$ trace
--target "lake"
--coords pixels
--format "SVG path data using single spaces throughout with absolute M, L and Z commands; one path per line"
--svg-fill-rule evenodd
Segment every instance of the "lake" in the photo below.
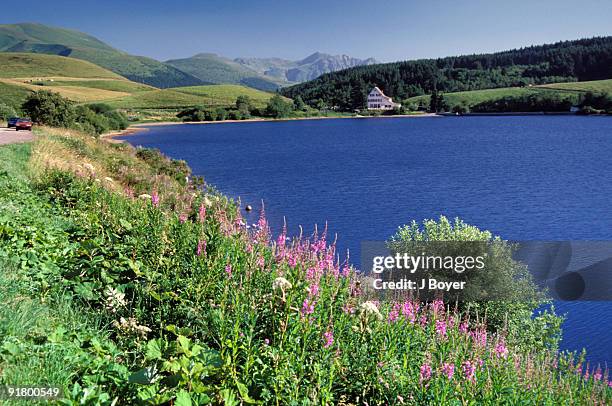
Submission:
M 296 233 L 300 224 L 308 234 L 317 222 L 321 228 L 327 221 L 330 233 L 337 234 L 340 250 L 351 252 L 351 262 L 358 264 L 360 241 L 387 239 L 401 224 L 440 216 L 455 217 L 511 240 L 612 240 L 612 117 L 544 116 L 510 116 L 506 117 L 462 117 L 342 119 L 159 126 L 123 138 L 133 144 L 157 148 L 170 157 L 186 160 L 195 173 L 225 193 L 257 208 L 246 217 L 250 223 L 256 222 L 262 199 L 272 227 L 278 232 L 285 217 L 291 232 Z M 575 350 L 586 346 L 590 362 L 612 364 L 612 302 L 557 302 L 558 313 L 567 313 L 562 348 Z

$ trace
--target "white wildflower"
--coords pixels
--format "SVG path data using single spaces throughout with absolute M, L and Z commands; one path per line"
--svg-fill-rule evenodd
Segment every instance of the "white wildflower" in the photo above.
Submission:
M 151 199 L 151 195 L 147 194 L 142 194 L 138 196 L 140 199 L 146 200 L 150 200 Z
M 92 173 L 96 171 L 95 170 L 94 166 L 88 163 L 86 163 L 82 166 L 90 172 Z
M 291 288 L 292 284 L 286 279 L 282 277 L 277 277 L 272 284 L 273 290 L 279 290 L 284 291 Z
M 109 177 L 105 177 L 104 180 L 108 182 L 111 182 L 112 184 L 113 180 L 113 179 Z
M 105 291 L 106 298 L 105 301 L 105 308 L 112 313 L 116 313 L 121 307 L 126 307 L 127 303 L 125 299 L 125 294 L 112 287 L 108 287 Z
M 367 301 L 367 302 L 362 303 L 360 307 L 361 313 L 366 316 L 373 315 L 378 319 L 382 319 L 383 318 L 379 310 L 377 305 L 371 301 Z

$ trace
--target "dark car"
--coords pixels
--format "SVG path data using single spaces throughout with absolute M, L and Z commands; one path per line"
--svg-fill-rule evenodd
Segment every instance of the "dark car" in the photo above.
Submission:
M 15 125 L 19 119 L 19 117 L 12 117 L 7 120 L 8 125 L 8 128 L 15 127 Z
M 23 130 L 27 130 L 31 131 L 32 129 L 32 120 L 28 119 L 19 118 L 15 124 L 16 131 Z

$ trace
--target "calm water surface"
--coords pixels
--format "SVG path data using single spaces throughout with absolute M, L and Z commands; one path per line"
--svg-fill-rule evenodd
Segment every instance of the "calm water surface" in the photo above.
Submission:
M 315 223 L 322 225 L 327 221 L 331 232 L 337 234 L 341 250 L 350 249 L 352 262 L 359 262 L 359 245 L 362 240 L 386 239 L 402 224 L 440 216 L 457 217 L 511 240 L 612 240 L 612 117 L 529 116 L 523 117 L 400 118 L 274 122 L 167 126 L 158 127 L 124 138 L 132 144 L 158 148 L 171 157 L 186 160 L 195 172 L 223 192 L 257 208 L 263 198 L 270 222 L 277 231 L 286 217 L 291 232 L 297 232 L 299 224 L 310 233 Z M 562 345 L 570 350 L 586 347 L 591 361 L 612 364 L 612 303 L 556 303 L 557 310 L 568 313 Z M 256 222 L 257 213 L 248 214 L 249 222 Z

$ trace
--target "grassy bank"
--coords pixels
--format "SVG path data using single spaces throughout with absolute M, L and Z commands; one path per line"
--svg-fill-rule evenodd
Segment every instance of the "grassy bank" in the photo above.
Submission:
M 497 327 L 441 302 L 375 302 L 359 289 L 361 280 L 347 263 L 337 262 L 335 249 L 324 233 L 308 238 L 271 237 L 263 210 L 256 225 L 246 225 L 235 203 L 212 190 L 202 190 L 184 181 L 190 170 L 182 163 L 169 160 L 152 151 L 111 144 L 70 131 L 42 129 L 35 144 L 0 147 L 0 260 L 3 265 L 0 286 L 5 305 L 0 314 L 0 384 L 51 384 L 63 386 L 66 403 L 101 404 L 364 404 L 560 404 L 609 403 L 612 399 L 607 373 L 581 364 L 578 358 L 557 353 L 554 341 L 542 339 L 555 319 L 546 314 L 510 320 Z M 490 235 L 468 226 L 440 221 L 440 231 L 488 239 Z

